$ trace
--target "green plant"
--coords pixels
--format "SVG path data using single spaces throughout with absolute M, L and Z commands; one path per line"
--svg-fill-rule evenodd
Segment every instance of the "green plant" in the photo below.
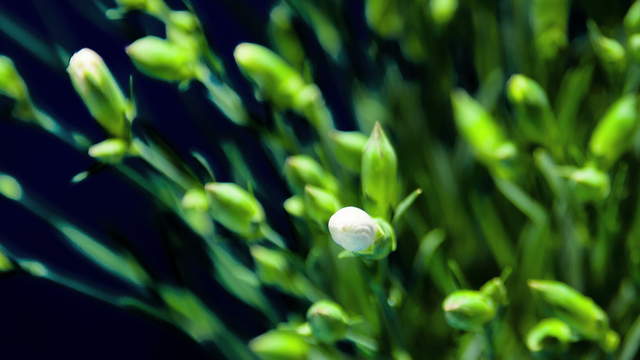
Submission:
M 606 6 L 597 1 L 539 0 L 524 1 L 386 0 L 345 1 L 285 0 L 273 4 L 268 23 L 269 45 L 241 42 L 230 54 L 217 53 L 195 2 L 178 11 L 161 0 L 118 0 L 116 8 L 105 11 L 110 20 L 124 22 L 132 12 L 159 20 L 166 30 L 163 38 L 151 34 L 134 40 L 125 50 L 137 70 L 154 79 L 174 84 L 182 91 L 202 85 L 215 109 L 239 131 L 257 135 L 261 148 L 289 189 L 288 199 L 281 199 L 295 232 L 291 238 L 278 233 L 263 201 L 271 189 L 252 178 L 259 172 L 254 159 L 240 155 L 241 139 L 222 144 L 234 178 L 218 180 L 207 157 L 197 150 L 188 161 L 135 125 L 139 118 L 135 85 L 118 83 L 100 54 L 84 48 L 63 59 L 72 85 L 105 134 L 97 142 L 69 128 L 65 122 L 43 111 L 19 72 L 29 71 L 5 56 L 0 56 L 0 95 L 10 101 L 11 118 L 51 134 L 146 191 L 158 207 L 173 213 L 198 240 L 210 262 L 211 279 L 237 300 L 259 311 L 269 330 L 253 339 L 242 338 L 187 284 L 173 284 L 155 277 L 138 254 L 84 231 L 37 199 L 10 174 L 0 174 L 0 194 L 38 215 L 89 260 L 137 289 L 133 294 L 115 294 L 52 268 L 44 261 L 19 256 L 6 245 L 0 248 L 0 272 L 20 272 L 49 280 L 125 309 L 133 309 L 176 326 L 205 348 L 211 347 L 230 359 L 419 359 L 429 354 L 442 359 L 605 358 L 636 359 L 640 343 L 640 276 L 640 199 L 638 189 L 640 55 L 640 3 Z M 303 311 L 278 308 L 266 293 L 267 288 L 283 292 Z M 256 99 L 242 96 L 235 72 L 253 89 Z M 0 32 L 22 34 L 7 22 L 0 11 Z M 92 182 L 92 171 L 81 171 L 72 182 Z M 255 100 L 264 106 L 264 114 L 249 110 Z M 22 45 L 39 54 L 37 45 L 26 42 Z M 367 26 L 356 30 L 358 19 Z

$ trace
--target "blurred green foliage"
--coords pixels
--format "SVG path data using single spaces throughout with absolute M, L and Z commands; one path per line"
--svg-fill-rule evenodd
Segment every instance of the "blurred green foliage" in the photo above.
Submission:
M 196 2 L 178 11 L 159 0 L 117 0 L 104 14 L 115 23 L 126 22 L 132 12 L 159 20 L 165 28 L 164 36 L 148 34 L 132 42 L 125 51 L 139 72 L 185 90 L 195 82 L 203 86 L 212 104 L 237 128 L 257 135 L 263 152 L 291 191 L 283 203 L 295 235 L 289 238 L 276 232 L 262 202 L 270 190 L 258 181 L 257 160 L 240 156 L 241 141 L 221 144 L 234 175 L 233 181 L 218 182 L 208 159 L 196 151 L 188 162 L 143 129 L 137 129 L 136 87 L 118 83 L 100 55 L 89 49 L 62 49 L 60 54 L 76 52 L 68 63 L 69 78 L 93 118 L 105 129 L 104 138 L 94 143 L 42 110 L 27 90 L 43 84 L 26 84 L 19 73 L 28 70 L 0 55 L 0 95 L 10 101 L 12 118 L 43 130 L 114 170 L 178 217 L 199 240 L 211 266 L 204 272 L 237 300 L 264 314 L 255 323 L 270 330 L 250 340 L 239 334 L 201 296 L 187 284 L 173 285 L 154 277 L 138 254 L 80 229 L 34 196 L 10 175 L 0 173 L 0 193 L 48 222 L 74 249 L 101 268 L 133 285 L 132 294 L 113 294 L 94 284 L 52 270 L 44 260 L 26 259 L 0 247 L 0 272 L 19 272 L 43 278 L 125 309 L 134 309 L 181 329 L 199 344 L 230 359 L 422 359 L 426 357 L 442 359 L 632 359 L 640 357 L 640 216 L 639 167 L 640 2 L 545 0 L 482 1 L 434 0 L 280 0 L 272 7 L 267 28 L 270 44 L 240 43 L 231 54 L 218 54 Z M 54 68 L 56 62 L 46 58 L 46 45 L 0 11 L 0 32 L 19 40 L 35 56 Z M 246 98 L 232 74 L 241 74 L 256 98 Z M 292 308 L 283 308 L 269 295 L 275 290 L 285 294 Z M 248 106 L 257 101 L 265 106 L 268 122 Z M 80 172 L 72 181 L 92 181 L 91 171 Z M 194 161 L 207 171 L 190 168 Z

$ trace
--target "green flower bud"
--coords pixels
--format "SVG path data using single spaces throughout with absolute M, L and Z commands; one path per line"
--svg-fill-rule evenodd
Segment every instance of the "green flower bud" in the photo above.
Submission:
M 507 94 L 510 101 L 516 105 L 523 105 L 541 108 L 549 107 L 549 102 L 545 91 L 536 81 L 521 74 L 515 74 L 509 80 L 507 86 Z
M 367 136 L 359 132 L 355 131 L 349 132 L 335 131 L 331 133 L 330 138 L 332 140 L 333 148 L 336 158 L 341 165 L 350 170 L 356 172 L 360 172 L 362 164 L 362 156 L 365 147 L 368 140 Z
M 271 249 L 261 246 L 251 246 L 250 250 L 251 254 L 255 261 L 258 275 L 261 281 L 266 284 L 272 285 L 276 285 L 284 289 L 288 289 L 291 287 L 292 275 L 286 256 L 280 251 Z
M 303 115 L 316 130 L 318 132 L 324 134 L 332 130 L 333 128 L 333 122 L 331 114 L 325 103 L 319 88 L 314 84 L 309 84 L 300 91 L 293 100 L 292 109 Z
M 421 33 L 413 31 L 404 32 L 398 40 L 402 51 L 403 56 L 408 60 L 417 64 L 425 62 L 427 59 L 428 51 L 425 46 L 423 37 Z
M 545 91 L 537 82 L 523 75 L 518 74 L 512 76 L 507 85 L 507 94 L 509 99 L 514 106 L 519 123 L 525 133 L 533 140 L 543 143 L 549 143 L 550 132 L 554 129 L 554 117 Z
M 287 158 L 285 165 L 284 172 L 289 184 L 294 191 L 303 191 L 306 185 L 310 185 L 321 188 L 334 193 L 337 191 L 338 185 L 336 180 L 333 176 L 323 169 L 321 165 L 311 157 L 304 155 L 298 155 Z
M 472 331 L 477 330 L 494 318 L 496 313 L 495 305 L 490 298 L 477 291 L 467 290 L 458 290 L 447 296 L 443 303 L 443 308 L 445 312 L 445 317 L 449 325 L 457 329 L 467 331 Z
M 13 270 L 14 266 L 12 262 L 3 252 L 1 248 L 0 249 L 0 273 L 7 272 Z
M 149 0 L 116 0 L 117 4 L 122 8 L 126 10 L 142 10 L 146 9 L 148 1 Z
M 555 58 L 559 51 L 566 47 L 568 43 L 567 34 L 570 4 L 569 0 L 532 0 L 531 7 L 531 16 L 530 16 L 535 47 L 539 54 L 544 59 L 551 59 Z
M 272 39 L 277 48 L 278 52 L 296 69 L 300 71 L 304 68 L 305 56 L 304 50 L 297 34 L 296 33 L 292 23 L 292 13 L 291 9 L 284 1 L 273 8 L 270 14 L 269 31 Z
M 444 26 L 449 23 L 455 14 L 458 7 L 458 0 L 432 0 L 429 2 L 429 6 L 431 17 L 437 26 Z
M 326 343 L 332 343 L 345 337 L 349 326 L 349 322 L 348 317 L 340 305 L 332 301 L 326 300 L 320 300 L 312 305 L 307 312 L 307 319 L 313 335 L 317 339 Z
M 328 223 L 328 227 L 332 238 L 335 242 L 346 250 L 364 258 L 372 260 L 377 260 L 383 258 L 396 249 L 396 242 L 394 230 L 389 223 L 382 219 L 372 217 L 364 211 L 356 207 L 346 207 L 339 210 L 331 216 Z
M 462 90 L 458 90 L 452 94 L 452 102 L 454 115 L 454 119 L 461 134 L 470 145 L 477 157 L 490 168 L 498 173 L 498 175 L 507 175 L 517 154 L 517 150 L 514 144 L 508 140 L 504 133 L 502 128 L 498 125 L 489 113 L 475 100 Z
M 18 72 L 12 60 L 5 56 L 0 55 L 0 94 L 9 98 L 14 101 L 13 108 L 13 116 L 24 121 L 38 120 L 36 114 L 37 110 L 33 107 L 26 84 Z M 41 123 L 42 127 L 49 128 L 45 124 Z
M 578 200 L 584 202 L 604 200 L 609 195 L 610 189 L 610 180 L 607 174 L 591 166 L 585 168 L 572 170 L 568 172 L 567 176 L 571 186 Z
M 239 234 L 244 237 L 251 239 L 258 238 L 261 234 L 260 225 L 264 224 L 265 218 L 263 208 L 254 196 L 239 186 L 233 183 L 208 183 L 204 186 L 210 197 L 211 210 L 213 218 L 228 229 Z
M 394 229 L 386 220 L 379 218 L 374 218 L 377 225 L 377 229 L 373 244 L 367 249 L 357 252 L 357 255 L 368 260 L 379 260 L 385 258 L 392 252 L 396 250 L 397 244 Z
M 202 38 L 199 21 L 195 15 L 188 11 L 171 11 L 169 14 L 169 19 L 166 24 L 167 39 L 172 43 L 178 44 L 194 54 L 198 54 Z
M 115 0 L 118 5 L 118 8 L 107 10 L 106 15 L 111 19 L 120 19 L 127 11 L 142 11 L 157 18 L 162 21 L 165 21 L 171 10 L 163 0 Z
M 189 224 L 192 229 L 203 236 L 212 235 L 215 231 L 214 225 L 208 212 L 192 209 L 186 208 L 187 211 L 183 214 L 184 220 Z
M 632 59 L 636 62 L 640 62 L 640 33 L 636 33 L 628 37 L 627 43 L 627 47 L 630 55 Z
M 530 351 L 536 353 L 540 352 L 549 353 L 560 353 L 566 351 L 569 345 L 574 339 L 571 329 L 565 322 L 555 318 L 549 318 L 541 321 L 537 324 L 527 333 L 526 344 Z
M 390 208 L 394 206 L 397 200 L 398 186 L 398 182 L 397 159 L 395 151 L 385 134 L 380 124 L 376 123 L 370 137 L 365 146 L 362 157 L 362 167 L 361 172 L 362 190 L 365 197 L 372 203 L 367 207 L 376 216 L 384 218 L 388 218 Z
M 614 331 L 612 330 L 608 330 L 603 339 L 600 341 L 600 345 L 603 350 L 608 353 L 612 353 L 616 351 L 620 343 L 620 338 L 618 334 Z
M 618 76 L 622 74 L 626 68 L 626 58 L 624 46 L 614 39 L 602 35 L 596 24 L 592 20 L 588 24 L 589 34 L 590 40 L 595 53 L 602 65 L 609 74 L 613 76 Z
M 19 260 L 19 268 L 33 276 L 38 277 L 46 277 L 49 273 L 49 269 L 42 263 L 37 261 L 31 260 Z
M 182 207 L 188 210 L 192 210 L 196 211 L 201 212 L 207 211 L 209 207 L 209 199 L 205 190 L 201 188 L 194 188 L 186 191 L 186 192 L 182 198 L 181 203 Z
M 624 19 L 624 24 L 627 35 L 631 36 L 632 35 L 640 32 L 640 1 L 635 1 L 629 9 Z
M 188 11 L 172 11 L 169 16 L 170 26 L 185 33 L 191 33 L 195 32 L 199 30 L 199 21 L 195 15 Z
M 262 246 L 254 245 L 250 247 L 250 251 L 255 263 L 257 275 L 262 283 L 277 287 L 282 291 L 292 295 L 309 298 L 318 297 L 317 292 L 304 274 L 296 270 L 286 252 L 277 249 L 273 249 Z
M 10 199 L 17 201 L 21 200 L 23 195 L 23 191 L 21 186 L 19 182 L 13 177 L 9 175 L 0 173 L 0 194 Z
M 67 70 L 76 91 L 80 96 L 91 114 L 107 132 L 116 137 L 127 138 L 129 134 L 128 112 L 130 111 L 130 106 L 113 76 L 100 56 L 91 49 L 85 48 L 72 55 Z
M 498 277 L 492 279 L 487 282 L 480 288 L 480 292 L 484 295 L 488 297 L 493 301 L 495 305 L 499 306 L 503 306 L 508 305 L 509 302 L 506 288 L 502 279 Z
M 262 360 L 307 360 L 310 349 L 310 345 L 305 341 L 304 337 L 294 332 L 282 330 L 272 330 L 252 340 L 249 345 L 252 351 L 256 353 Z
M 638 107 L 636 96 L 632 94 L 621 97 L 611 106 L 599 122 L 591 137 L 589 145 L 592 154 L 606 166 L 610 165 L 616 161 L 621 154 L 628 150 L 631 144 L 634 133 L 637 127 Z
M 92 158 L 98 159 L 104 162 L 111 163 L 116 163 L 120 161 L 127 153 L 129 149 L 129 143 L 119 138 L 111 138 L 98 143 L 93 145 L 89 148 L 88 153 Z
M 341 206 L 340 202 L 335 195 L 320 188 L 310 185 L 305 186 L 304 207 L 307 216 L 321 224 L 325 224 L 329 219 Z
M 248 43 L 241 43 L 234 51 L 235 60 L 246 77 L 253 82 L 262 96 L 271 101 L 277 106 L 283 109 L 293 109 L 304 114 L 304 108 L 310 101 L 314 101 L 319 94 L 317 88 L 311 84 L 307 84 L 298 72 L 275 53 L 260 45 Z
M 0 94 L 4 95 L 16 101 L 28 101 L 29 97 L 27 87 L 11 59 L 5 56 L 0 55 Z
M 305 212 L 304 199 L 302 196 L 296 195 L 285 200 L 284 205 L 283 203 L 285 209 L 289 214 L 293 216 L 300 217 L 304 216 Z
M 591 299 L 581 294 L 577 291 L 563 283 L 555 281 L 541 280 L 529 280 L 528 284 L 535 294 L 539 295 L 545 303 L 549 305 L 557 317 L 568 324 L 572 329 L 585 338 L 592 340 L 600 340 L 605 336 L 608 330 L 608 319 L 606 313 Z
M 402 33 L 404 20 L 400 15 L 399 9 L 400 5 L 399 1 L 395 0 L 367 0 L 365 9 L 367 21 L 371 29 L 372 29 L 381 36 L 387 38 L 397 38 Z
M 192 49 L 187 46 L 181 46 L 167 40 L 153 36 L 147 36 L 137 40 L 127 47 L 126 51 L 136 67 L 142 72 L 151 77 L 167 81 L 187 81 L 192 79 L 196 76 L 197 61 L 196 54 Z

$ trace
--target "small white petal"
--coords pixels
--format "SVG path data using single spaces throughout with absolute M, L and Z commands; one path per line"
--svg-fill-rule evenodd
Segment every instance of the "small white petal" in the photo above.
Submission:
M 333 214 L 329 221 L 328 225 L 331 236 L 334 241 L 348 251 L 356 252 L 366 249 L 374 243 L 376 235 L 377 224 L 373 218 L 364 211 L 356 207 L 345 207 Z
M 74 76 L 81 78 L 85 76 L 90 73 L 94 73 L 100 70 L 103 62 L 102 58 L 94 51 L 87 48 L 83 48 L 74 54 L 70 59 L 69 64 L 68 71 Z

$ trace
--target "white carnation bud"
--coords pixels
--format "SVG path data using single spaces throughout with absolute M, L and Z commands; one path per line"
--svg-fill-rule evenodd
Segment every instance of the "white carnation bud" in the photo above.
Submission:
M 84 48 L 73 55 L 69 61 L 68 71 L 72 84 L 93 117 L 112 135 L 117 138 L 128 138 L 130 129 L 128 120 L 130 108 L 128 102 L 104 61 L 96 52 L 88 48 Z
M 328 226 L 331 236 L 334 241 L 345 249 L 352 252 L 356 252 L 364 250 L 368 248 L 375 242 L 377 230 L 377 223 L 369 214 L 359 208 L 350 206 L 342 208 L 333 214 L 329 220 Z

